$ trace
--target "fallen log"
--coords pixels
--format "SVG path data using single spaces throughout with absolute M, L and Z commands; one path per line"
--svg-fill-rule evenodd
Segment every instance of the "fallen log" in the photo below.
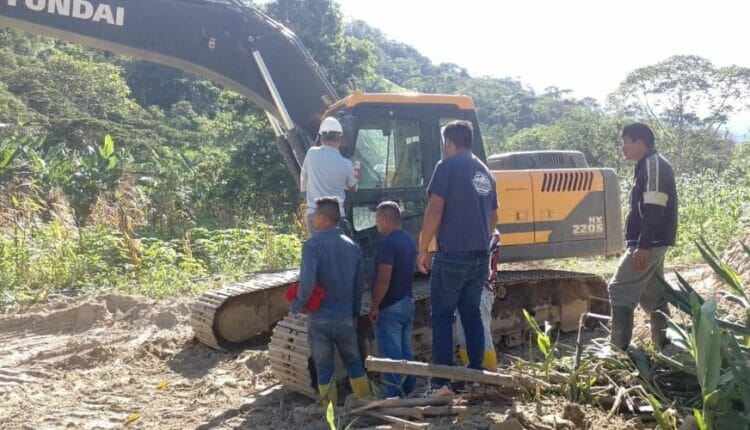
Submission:
M 494 385 L 510 389 L 518 389 L 519 385 L 528 390 L 533 390 L 539 386 L 547 388 L 549 384 L 545 382 L 524 375 L 504 375 L 499 373 L 454 366 L 431 364 L 420 362 L 379 358 L 368 356 L 364 363 L 368 371 L 387 373 L 403 374 L 419 376 L 435 377 Z

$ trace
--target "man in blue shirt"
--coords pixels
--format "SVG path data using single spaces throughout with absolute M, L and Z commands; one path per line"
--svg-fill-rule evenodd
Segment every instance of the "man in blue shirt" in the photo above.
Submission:
M 401 229 L 401 215 L 399 205 L 392 201 L 385 201 L 378 205 L 376 213 L 376 223 L 379 234 L 386 236 L 377 251 L 375 262 L 375 275 L 371 310 L 368 315 L 374 326 L 375 335 L 380 355 L 386 358 L 401 360 L 413 360 L 414 356 L 411 349 L 411 337 L 415 308 L 412 292 L 412 282 L 416 258 L 416 247 L 412 238 Z M 387 397 L 405 396 L 412 392 L 417 382 L 415 376 L 404 376 L 392 374 L 385 374 L 383 379 L 386 385 Z
M 316 366 L 319 392 L 325 404 L 329 402 L 336 404 L 334 345 L 338 350 L 342 361 L 348 372 L 353 392 L 358 398 L 371 398 L 369 383 L 359 351 L 355 322 L 359 314 L 364 288 L 362 274 L 362 254 L 360 248 L 337 227 L 340 220 L 340 204 L 336 197 L 326 197 L 315 200 L 316 206 L 312 216 L 313 227 L 319 232 L 303 244 L 298 292 L 291 304 L 291 313 L 300 313 L 311 297 L 315 284 L 319 283 L 326 294 L 317 310 L 309 315 L 307 324 L 308 342 L 313 360 Z
M 470 369 L 482 369 L 484 338 L 480 309 L 481 294 L 486 277 L 489 258 L 490 239 L 497 223 L 497 204 L 495 180 L 486 165 L 471 152 L 473 129 L 469 121 L 453 121 L 444 128 L 443 160 L 437 163 L 427 191 L 429 198 L 425 212 L 419 247 L 418 268 L 425 274 L 430 270 L 429 245 L 437 232 L 438 251 L 434 255 L 430 285 L 432 315 L 432 355 L 434 364 L 453 365 L 453 344 L 452 321 L 457 308 L 464 330 Z M 441 378 L 432 378 L 427 396 L 448 394 L 452 391 L 448 380 Z

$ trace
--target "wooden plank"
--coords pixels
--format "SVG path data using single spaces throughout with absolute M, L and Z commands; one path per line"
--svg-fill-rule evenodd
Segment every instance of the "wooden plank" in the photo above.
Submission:
M 368 356 L 365 362 L 365 367 L 370 371 L 385 373 L 390 373 L 443 378 L 464 381 L 475 382 L 512 389 L 516 389 L 520 386 L 532 391 L 537 386 L 547 387 L 547 383 L 523 375 L 504 375 L 499 373 L 454 366 L 439 365 L 405 360 L 393 360 Z

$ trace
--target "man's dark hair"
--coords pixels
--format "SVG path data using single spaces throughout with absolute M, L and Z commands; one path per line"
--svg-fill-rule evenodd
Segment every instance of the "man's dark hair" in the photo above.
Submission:
M 655 145 L 655 136 L 653 132 L 649 126 L 643 123 L 633 123 L 628 125 L 623 128 L 621 137 L 630 137 L 634 141 L 641 140 L 645 144 L 648 149 L 653 149 Z
M 462 120 L 454 120 L 447 124 L 443 131 L 444 142 L 449 140 L 456 146 L 471 149 L 473 136 L 473 127 L 471 122 Z
M 340 203 L 338 197 L 322 197 L 315 200 L 316 206 L 316 211 L 318 211 L 325 216 L 336 225 L 340 222 Z
M 401 211 L 399 206 L 396 202 L 392 201 L 382 201 L 377 207 L 377 211 L 385 214 L 398 224 L 400 224 L 401 220 Z

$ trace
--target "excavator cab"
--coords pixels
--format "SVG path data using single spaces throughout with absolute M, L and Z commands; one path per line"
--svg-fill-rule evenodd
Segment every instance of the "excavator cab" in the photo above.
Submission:
M 457 119 L 471 121 L 475 130 L 473 148 L 474 153 L 484 160 L 485 155 L 472 100 L 466 96 L 454 95 L 370 94 L 356 93 L 333 105 L 328 114 L 334 115 L 341 121 L 345 131 L 344 142 L 341 151 L 344 156 L 359 162 L 360 170 L 357 191 L 346 196 L 346 215 L 352 226 L 354 240 L 361 246 L 365 260 L 365 279 L 372 280 L 374 268 L 372 260 L 381 239 L 376 229 L 375 214 L 377 205 L 384 200 L 395 200 L 402 209 L 402 228 L 417 241 L 427 200 L 425 192 L 435 165 L 441 159 L 442 147 L 442 129 L 449 121 Z

